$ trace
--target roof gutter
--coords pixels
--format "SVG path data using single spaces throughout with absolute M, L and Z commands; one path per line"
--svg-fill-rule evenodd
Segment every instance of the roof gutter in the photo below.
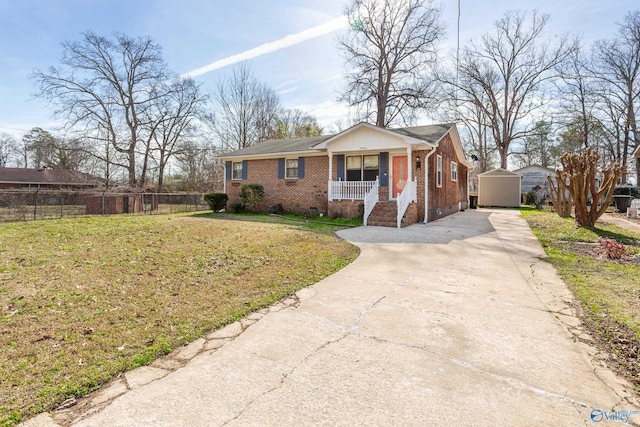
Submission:
M 326 150 L 324 151 L 302 151 L 280 152 L 264 154 L 244 154 L 230 156 L 228 155 L 222 155 L 213 157 L 223 161 L 244 160 L 251 160 L 272 159 L 281 157 L 298 156 L 303 156 L 307 157 L 316 156 L 326 156 L 327 154 Z

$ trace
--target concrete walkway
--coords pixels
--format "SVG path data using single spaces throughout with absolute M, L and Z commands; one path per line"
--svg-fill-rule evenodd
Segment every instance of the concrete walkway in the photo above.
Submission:
M 340 235 L 361 247 L 361 255 L 353 264 L 301 292 L 297 296 L 214 333 L 147 367 L 138 368 L 68 409 L 36 417 L 25 425 L 123 426 L 368 425 L 471 426 L 590 425 L 606 411 L 640 410 L 628 384 L 603 367 L 571 308 L 572 297 L 553 269 L 539 258 L 545 254 L 517 210 L 469 210 L 426 225 L 414 225 L 403 230 L 369 227 L 342 231 Z M 640 421 L 640 415 L 632 415 L 630 421 Z
M 611 223 L 619 226 L 620 227 L 628 229 L 636 232 L 640 232 L 640 224 L 634 221 L 630 221 L 630 220 L 609 214 L 605 214 L 597 221 L 604 223 Z

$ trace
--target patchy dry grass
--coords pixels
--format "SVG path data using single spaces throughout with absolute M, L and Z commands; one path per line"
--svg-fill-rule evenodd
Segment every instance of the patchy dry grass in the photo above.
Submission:
M 233 321 L 253 310 L 272 303 L 340 269 L 356 257 L 357 248 L 330 235 L 334 227 L 323 225 L 320 232 L 312 232 L 298 225 L 217 219 L 210 215 L 126 216 L 97 217 L 4 224 L 0 230 L 0 425 L 13 425 L 25 416 L 54 408 L 67 398 L 87 394 L 123 371 L 147 364 L 155 358 L 191 341 L 211 330 Z
M 523 211 L 523 215 L 547 253 L 549 262 L 554 266 L 580 302 L 583 321 L 593 334 L 598 345 L 607 350 L 611 355 L 608 361 L 612 367 L 631 380 L 640 392 L 640 266 L 632 261 L 624 262 L 606 259 L 598 248 L 597 242 L 600 237 L 606 237 L 628 245 L 628 251 L 639 253 L 640 234 L 619 227 L 615 225 L 598 223 L 596 228 L 592 229 L 577 227 L 574 220 L 560 218 L 557 214 L 548 212 Z

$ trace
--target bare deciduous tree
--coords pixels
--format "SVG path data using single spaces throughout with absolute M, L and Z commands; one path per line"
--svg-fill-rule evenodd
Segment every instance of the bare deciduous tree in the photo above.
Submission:
M 524 138 L 522 152 L 515 153 L 516 160 L 518 161 L 520 167 L 524 167 L 528 166 L 537 165 L 547 168 L 551 166 L 555 166 L 552 153 L 552 123 L 541 120 L 534 124 L 531 133 Z
M 508 11 L 504 17 L 496 22 L 496 32 L 492 34 L 485 34 L 478 43 L 471 42 L 470 46 L 464 49 L 459 65 L 459 79 L 449 78 L 447 83 L 455 88 L 456 96 L 460 103 L 470 103 L 482 110 L 489 123 L 493 140 L 500 158 L 500 167 L 506 168 L 511 144 L 531 134 L 531 129 L 521 122 L 544 104 L 543 86 L 555 75 L 554 68 L 577 48 L 577 42 L 564 36 L 559 37 L 556 45 L 541 40 L 543 31 L 549 20 L 549 15 L 540 14 L 536 11 L 529 13 L 518 11 Z
M 345 9 L 352 29 L 339 40 L 339 47 L 344 53 L 347 65 L 355 70 L 347 75 L 347 87 L 341 99 L 360 110 L 366 119 L 374 121 L 377 126 L 385 128 L 393 124 L 407 124 L 412 122 L 418 109 L 425 107 L 435 96 L 437 87 L 428 70 L 437 62 L 436 44 L 444 35 L 444 27 L 440 22 L 440 10 L 429 0 L 353 0 Z
M 235 150 L 245 148 L 254 144 L 268 139 L 270 130 L 275 126 L 275 120 L 281 108 L 279 99 L 274 90 L 259 81 L 253 74 L 245 62 L 234 69 L 232 73 L 221 80 L 213 97 L 214 107 L 214 113 L 208 116 L 206 121 L 218 137 L 224 150 Z
M 309 114 L 299 109 L 284 109 L 277 115 L 275 127 L 268 139 L 274 139 L 297 138 L 315 136 L 321 135 L 323 130 L 320 126 L 315 118 Z
M 592 65 L 581 49 L 576 49 L 563 61 L 557 67 L 559 79 L 555 82 L 558 89 L 561 110 L 564 114 L 563 124 L 567 129 L 571 128 L 572 135 L 580 141 L 580 146 L 585 149 L 594 144 L 592 136 L 601 124 L 595 119 L 598 100 L 597 89 L 591 69 Z
M 611 120 L 612 129 L 617 128 L 615 137 L 621 138 L 621 154 L 620 160 L 623 168 L 627 167 L 629 151 L 640 145 L 640 137 L 636 115 L 637 101 L 640 96 L 640 10 L 628 14 L 625 19 L 620 25 L 616 38 L 608 40 L 601 40 L 595 43 L 594 50 L 594 71 L 596 78 L 602 83 L 601 96 L 605 105 L 605 111 Z M 637 178 L 640 178 L 640 158 L 636 163 Z M 622 174 L 625 181 L 626 174 Z
M 219 192 L 223 191 L 223 162 L 215 157 L 221 153 L 220 150 L 214 147 L 207 146 L 201 142 L 199 143 L 195 140 L 188 140 L 181 149 L 175 156 L 177 165 L 182 174 L 179 190 L 186 191 Z
M 194 132 L 194 122 L 201 114 L 201 110 L 206 98 L 200 94 L 199 86 L 191 79 L 178 79 L 171 83 L 172 87 L 168 92 L 169 96 L 165 96 L 159 100 L 155 107 L 158 125 L 152 133 L 153 144 L 151 148 L 152 154 L 158 165 L 157 186 L 157 191 L 162 192 L 165 169 L 170 159 L 184 148 Z
M 17 147 L 15 138 L 10 135 L 6 133 L 0 133 L 0 167 L 6 167 L 8 166 Z
M 149 124 L 144 123 L 144 111 L 163 94 L 155 89 L 170 76 L 161 57 L 161 48 L 149 38 L 132 38 L 122 34 L 115 34 L 113 40 L 87 31 L 80 42 L 63 42 L 64 53 L 59 67 L 51 67 L 47 72 L 35 71 L 33 76 L 39 88 L 39 96 L 46 98 L 57 106 L 55 113 L 66 121 L 66 128 L 78 131 L 83 134 L 90 130 L 97 132 L 100 128 L 116 151 L 125 155 L 129 186 L 137 185 L 136 165 L 138 146 L 145 138 L 144 133 Z

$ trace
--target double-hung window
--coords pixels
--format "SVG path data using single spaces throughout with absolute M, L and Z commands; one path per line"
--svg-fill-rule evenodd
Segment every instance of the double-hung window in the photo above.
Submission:
M 457 181 L 458 176 L 457 165 L 458 167 L 457 163 L 452 161 L 451 164 L 451 180 L 453 181 Z
M 299 177 L 298 172 L 299 169 L 298 164 L 298 159 L 296 158 L 294 159 L 286 159 L 286 170 L 285 177 L 288 179 L 294 178 L 298 178 Z
M 346 177 L 347 181 L 375 181 L 379 174 L 379 155 L 365 155 L 363 156 L 346 156 Z
M 243 179 L 242 178 L 243 166 L 243 162 L 233 162 L 232 167 L 232 179 L 237 180 Z

